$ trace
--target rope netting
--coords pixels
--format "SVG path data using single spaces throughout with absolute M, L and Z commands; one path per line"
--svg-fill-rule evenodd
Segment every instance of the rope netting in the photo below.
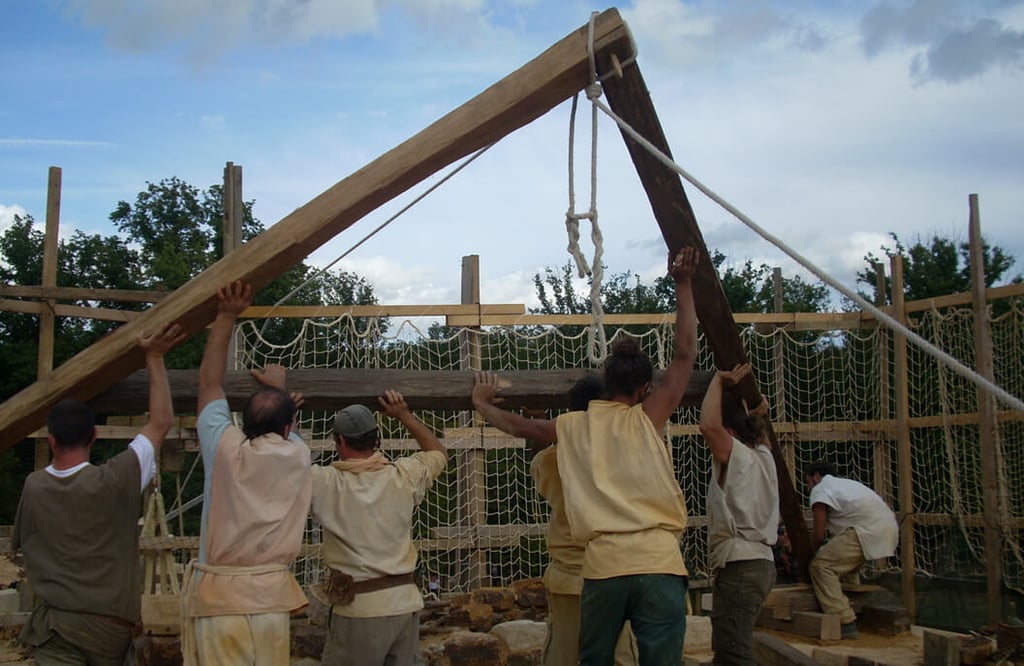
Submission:
M 823 458 L 835 464 L 839 473 L 870 485 L 901 514 L 895 420 L 897 382 L 892 333 L 884 328 L 809 332 L 746 326 L 739 332 L 760 386 L 771 403 L 771 417 L 802 503 L 807 501 L 801 471 L 806 464 Z M 503 585 L 517 579 L 542 575 L 547 560 L 545 537 L 549 509 L 533 488 L 525 443 L 474 421 L 470 411 L 430 411 L 417 414 L 445 440 L 450 463 L 416 513 L 413 530 L 420 554 L 422 587 L 436 579 L 442 593 L 464 592 L 480 585 Z M 262 337 L 259 322 L 245 321 L 237 331 L 238 368 L 250 368 L 278 362 L 292 368 L 371 368 L 431 371 L 481 369 L 497 371 L 591 367 L 587 329 L 526 326 L 445 330 L 450 336 L 425 331 L 409 321 L 343 318 L 304 320 L 293 340 L 274 345 Z M 930 576 L 984 576 L 985 556 L 977 386 L 915 346 L 909 346 L 906 387 L 910 408 L 915 562 L 918 572 Z M 1024 557 L 1020 547 L 1024 517 L 1024 419 L 1008 410 L 997 419 L 999 502 L 1004 582 L 1012 589 L 1024 590 Z M 668 430 L 677 477 L 686 497 L 691 521 L 682 544 L 693 578 L 707 575 L 705 496 L 711 460 L 696 428 L 697 408 L 680 408 Z M 996 382 L 1018 396 L 1024 392 L 1024 310 L 1019 304 L 991 320 Z M 908 326 L 961 361 L 973 365 L 973 316 L 969 309 L 919 312 Z M 305 412 L 299 423 L 314 449 L 314 461 L 323 465 L 336 457 L 330 441 L 331 413 Z M 672 325 L 628 327 L 658 367 L 665 367 L 673 348 Z M 397 423 L 382 419 L 383 450 L 392 457 L 419 450 Z M 296 568 L 304 584 L 319 581 L 323 566 L 314 547 L 308 548 Z M 698 370 L 712 371 L 715 365 L 705 338 L 701 337 Z M 876 564 L 866 575 L 900 568 L 898 557 Z M 305 540 L 313 547 L 320 541 L 319 526 L 309 523 Z M 622 329 L 607 327 L 609 340 L 622 333 Z

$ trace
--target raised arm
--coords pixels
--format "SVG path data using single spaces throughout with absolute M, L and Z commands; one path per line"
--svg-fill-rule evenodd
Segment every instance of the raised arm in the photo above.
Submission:
M 751 372 L 751 364 L 742 364 L 737 366 L 731 371 L 720 371 L 716 373 L 708 387 L 703 400 L 700 415 L 699 428 L 715 460 L 724 465 L 728 464 L 731 455 L 733 444 L 733 436 L 725 427 L 722 417 L 722 394 L 724 387 L 732 385 Z
M 237 281 L 218 288 L 218 312 L 209 332 L 199 371 L 198 401 L 197 414 L 202 412 L 209 403 L 224 397 L 223 382 L 227 361 L 227 354 L 234 324 L 239 314 L 249 306 L 252 296 L 252 285 Z
M 669 261 L 669 273 L 674 278 L 677 307 L 675 326 L 675 348 L 673 358 L 654 390 L 643 402 L 643 409 L 659 432 L 678 407 L 690 379 L 697 354 L 697 319 L 691 285 L 692 278 L 700 255 L 695 247 L 685 246 Z
M 162 444 L 173 423 L 172 398 L 164 361 L 164 355 L 183 341 L 185 337 L 179 324 L 168 324 L 159 332 L 152 334 L 141 333 L 137 338 L 137 345 L 143 350 L 149 379 L 149 410 L 148 419 L 140 431 L 152 444 L 155 451 L 159 451 Z
M 502 401 L 497 397 L 498 383 L 497 374 L 490 372 L 476 372 L 472 396 L 473 405 L 491 425 L 511 435 L 542 443 L 549 444 L 557 442 L 556 420 L 527 418 L 496 406 Z
M 385 414 L 399 420 L 416 440 L 422 451 L 437 451 L 447 456 L 447 450 L 430 428 L 417 418 L 410 410 L 401 393 L 388 389 L 383 396 L 379 396 L 378 400 Z

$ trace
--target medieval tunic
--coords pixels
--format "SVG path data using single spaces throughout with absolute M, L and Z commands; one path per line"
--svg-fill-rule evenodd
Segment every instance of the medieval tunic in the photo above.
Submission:
M 350 575 L 356 582 L 387 576 L 413 573 L 416 567 L 417 556 L 411 535 L 413 510 L 423 499 L 429 487 L 445 468 L 447 459 L 441 451 L 423 451 L 390 462 L 379 453 L 367 459 L 338 461 L 330 465 L 312 467 L 313 485 L 312 516 L 323 528 L 322 558 L 331 569 Z M 357 595 L 352 603 L 332 607 L 335 614 L 355 618 L 383 617 L 411 613 L 424 607 L 422 597 L 415 584 L 406 584 Z
M 27 576 L 35 591 L 37 605 L 22 634 L 23 642 L 40 646 L 55 633 L 90 652 L 105 653 L 121 647 L 130 626 L 141 621 L 140 565 L 137 532 L 141 509 L 141 491 L 155 473 L 153 446 L 145 436 L 139 434 L 128 448 L 99 467 L 86 462 L 67 470 L 56 470 L 51 466 L 28 475 L 20 498 L 12 539 L 12 549 L 23 551 Z M 97 622 L 97 616 L 104 616 L 108 620 Z
M 587 411 L 562 414 L 557 419 L 557 459 L 563 486 L 567 519 L 574 539 L 586 544 L 582 572 L 584 579 L 602 579 L 624 575 L 657 573 L 685 576 L 687 572 L 679 546 L 679 540 L 686 525 L 686 507 L 666 445 L 639 403 L 631 407 L 616 401 L 593 400 Z
M 283 565 L 280 569 L 266 572 L 225 575 L 197 572 L 190 603 L 191 617 L 286 612 L 306 606 L 307 599 L 293 576 L 285 567 L 299 554 L 311 496 L 310 451 L 295 432 L 287 440 L 272 432 L 249 441 L 240 429 L 232 425 L 227 400 L 221 399 L 207 404 L 199 418 L 200 441 L 206 474 L 205 498 L 201 529 L 199 563 L 222 567 L 257 567 L 261 565 Z

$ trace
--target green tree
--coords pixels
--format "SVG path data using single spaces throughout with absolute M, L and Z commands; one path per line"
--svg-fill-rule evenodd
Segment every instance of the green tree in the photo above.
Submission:
M 927 241 L 920 237 L 909 247 L 894 233 L 890 233 L 893 246 L 882 245 L 880 249 L 885 257 L 901 256 L 903 261 L 904 295 L 907 300 L 919 300 L 969 291 L 971 287 L 969 243 L 935 234 Z M 1000 246 L 991 246 L 982 240 L 982 249 L 985 287 L 990 287 L 1002 280 L 1015 262 L 1015 258 L 1009 255 Z M 874 264 L 881 262 L 875 253 L 869 253 L 864 258 L 868 266 L 857 273 L 857 282 L 868 286 L 873 294 L 876 281 Z M 886 302 L 891 302 L 891 278 L 886 276 Z M 862 296 L 869 300 L 874 298 L 862 292 Z M 1011 281 L 1020 281 L 1022 276 L 1018 275 Z

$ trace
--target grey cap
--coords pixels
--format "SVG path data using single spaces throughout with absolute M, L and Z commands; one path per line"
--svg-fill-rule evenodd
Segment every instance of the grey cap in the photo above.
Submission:
M 366 406 L 358 404 L 347 406 L 337 413 L 334 422 L 334 432 L 346 438 L 359 439 L 375 431 L 378 426 L 374 415 Z

